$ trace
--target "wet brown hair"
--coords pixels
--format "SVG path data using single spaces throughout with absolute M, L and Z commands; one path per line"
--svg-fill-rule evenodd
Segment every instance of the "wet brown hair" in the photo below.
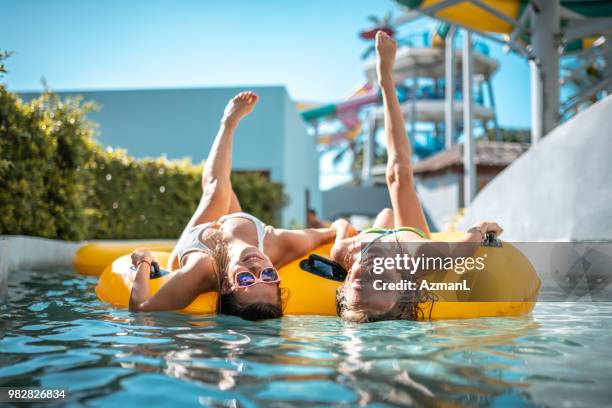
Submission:
M 433 304 L 437 299 L 436 295 L 421 289 L 401 291 L 393 306 L 386 312 L 378 314 L 372 314 L 365 310 L 360 308 L 348 301 L 348 293 L 350 289 L 343 283 L 336 291 L 336 311 L 338 316 L 345 320 L 358 323 L 364 323 L 388 320 L 420 320 L 429 319 L 433 308 Z M 420 287 L 421 279 L 415 279 L 414 275 L 401 273 L 401 279 L 415 281 L 417 289 Z M 363 264 L 366 269 L 365 273 L 368 277 L 372 277 L 372 263 Z M 350 254 L 346 254 L 344 261 L 345 266 L 351 264 Z
M 282 293 L 280 287 L 278 287 L 278 294 L 279 304 L 260 302 L 245 304 L 240 301 L 236 292 L 230 290 L 231 284 L 228 276 L 229 256 L 227 246 L 222 238 L 222 234 L 216 231 L 203 239 L 206 246 L 212 249 L 212 254 L 217 274 L 218 286 L 218 296 L 217 313 L 237 316 L 247 320 L 253 321 L 278 318 L 283 316 L 282 305 Z
M 360 323 L 364 323 L 388 320 L 422 320 L 431 316 L 431 312 L 435 298 L 426 291 L 402 291 L 397 301 L 388 311 L 381 314 L 371 314 L 355 305 L 348 302 L 347 298 L 348 286 L 342 285 L 336 290 L 336 307 L 337 315 L 345 320 Z M 427 304 L 431 304 L 431 306 L 425 308 L 421 306 Z

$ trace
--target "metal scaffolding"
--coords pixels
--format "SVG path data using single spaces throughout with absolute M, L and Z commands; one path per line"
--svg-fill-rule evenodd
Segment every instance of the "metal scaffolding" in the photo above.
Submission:
M 469 206 L 476 194 L 476 170 L 474 154 L 475 150 L 473 135 L 473 70 L 472 47 L 471 33 L 467 31 L 463 34 L 462 58 L 463 76 L 462 80 L 463 90 L 463 114 L 464 136 L 463 157 L 464 173 L 463 177 L 464 187 L 464 207 Z
M 445 148 L 447 149 L 451 148 L 454 142 L 456 121 L 454 109 L 456 69 L 454 40 L 456 31 L 455 27 L 451 27 L 445 39 Z
M 487 0 L 442 0 L 434 3 L 411 0 L 397 0 L 399 4 L 408 5 L 412 8 L 392 22 L 396 25 L 405 24 L 425 15 L 471 32 L 489 40 L 499 43 L 528 59 L 530 63 L 531 78 L 530 82 L 531 90 L 532 142 L 536 143 L 558 124 L 564 112 L 560 112 L 560 96 L 559 73 L 561 52 L 567 43 L 593 36 L 603 36 L 609 40 L 593 46 L 604 49 L 612 36 L 612 1 L 588 5 L 578 5 L 574 2 L 559 0 L 531 0 L 523 4 L 515 0 L 507 0 L 507 4 L 516 4 L 517 15 L 511 16 L 497 8 L 494 2 Z M 509 27 L 505 36 L 499 36 L 458 17 L 457 8 L 465 5 L 477 8 L 492 18 Z M 570 101 L 572 106 L 586 100 L 602 90 L 610 92 L 612 88 L 612 81 L 608 76 L 599 83 L 580 93 Z M 456 15 L 450 18 L 447 12 L 453 7 Z M 564 111 L 568 111 L 571 107 L 564 107 Z M 562 19 L 564 23 L 562 30 L 561 25 Z M 607 74 L 612 75 L 609 68 Z

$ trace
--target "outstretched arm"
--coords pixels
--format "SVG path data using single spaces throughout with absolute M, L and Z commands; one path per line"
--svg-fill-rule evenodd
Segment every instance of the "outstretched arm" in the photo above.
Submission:
M 380 30 L 376 36 L 377 66 L 378 81 L 382 92 L 384 111 L 385 134 L 387 146 L 388 157 L 386 174 L 387 182 L 394 213 L 395 228 L 408 226 L 417 227 L 429 235 L 429 229 L 421 206 L 415 190 L 411 160 L 412 152 L 406 133 L 404 120 L 396 93 L 393 77 L 393 65 L 397 46 L 394 40 Z
M 151 296 L 149 280 L 151 269 L 152 256 L 147 250 L 139 249 L 132 254 L 132 262 L 137 268 L 137 274 L 132 286 L 129 304 L 130 311 L 157 311 L 178 310 L 186 307 L 202 293 L 215 290 L 214 273 L 214 266 L 210 257 L 195 257 L 182 268 L 174 272 L 174 276 L 155 294 Z M 206 274 L 207 270 L 211 271 L 211 274 Z
M 358 231 L 345 219 L 341 218 L 332 223 L 331 227 L 335 232 L 335 243 L 337 243 L 344 239 L 350 238 L 358 235 Z
M 290 230 L 276 229 L 275 233 L 280 242 L 274 254 L 275 261 L 275 265 L 282 266 L 292 261 L 305 255 L 323 245 L 332 242 L 335 238 L 342 237 L 344 238 L 351 237 L 357 234 L 356 230 L 344 219 L 339 219 L 333 223 L 329 228 L 312 228 L 300 230 Z
M 294 260 L 305 255 L 324 244 L 332 241 L 335 235 L 335 231 L 330 228 L 311 228 L 300 230 L 277 230 L 281 244 L 277 253 L 275 265 L 279 267 L 289 263 Z
M 450 258 L 454 259 L 471 257 L 480 247 L 483 241 L 488 233 L 493 233 L 498 237 L 503 233 L 503 229 L 495 222 L 480 221 L 472 227 L 456 242 L 448 242 L 432 241 L 422 242 L 417 245 L 406 243 L 404 248 L 405 252 L 416 258 L 418 257 L 431 258 L 437 257 Z M 433 271 L 430 269 L 424 269 L 419 272 L 417 276 Z

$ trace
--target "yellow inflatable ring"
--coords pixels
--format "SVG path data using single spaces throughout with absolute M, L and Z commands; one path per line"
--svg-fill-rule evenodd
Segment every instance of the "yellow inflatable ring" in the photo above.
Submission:
M 115 260 L 121 256 L 129 254 L 136 249 L 142 247 L 147 248 L 152 251 L 172 252 L 176 240 L 138 241 L 134 241 L 104 242 L 87 243 L 79 248 L 73 260 L 73 265 L 77 272 L 83 275 L 92 276 L 99 276 L 105 269 L 109 265 Z
M 517 316 L 529 313 L 534 307 L 540 289 L 540 280 L 527 258 L 511 244 L 504 243 L 502 248 L 481 247 L 474 256 L 487 256 L 487 271 L 459 275 L 451 271 L 443 271 L 440 281 L 453 282 L 465 279 L 470 279 L 472 291 L 466 295 L 453 292 L 434 292 L 440 299 L 432 304 L 420 305 L 425 314 L 424 318 L 433 320 L 501 316 Z M 336 315 L 335 291 L 342 283 L 301 270 L 299 259 L 279 269 L 282 278 L 281 287 L 287 294 L 284 310 L 285 315 Z M 135 274 L 128 254 L 117 259 L 105 269 L 100 277 L 96 290 L 97 296 L 103 301 L 117 306 L 128 307 L 131 287 Z M 217 293 L 207 293 L 201 295 L 182 311 L 187 313 L 200 314 L 214 313 L 216 309 Z M 154 294 L 173 276 L 171 272 L 158 278 L 151 279 L 151 289 Z M 462 234 L 447 234 L 433 234 L 436 241 L 456 241 Z M 153 255 L 160 265 L 166 265 L 170 252 L 154 252 Z M 323 256 L 329 256 L 331 243 L 317 249 L 314 253 Z M 470 298 L 489 301 L 470 302 Z

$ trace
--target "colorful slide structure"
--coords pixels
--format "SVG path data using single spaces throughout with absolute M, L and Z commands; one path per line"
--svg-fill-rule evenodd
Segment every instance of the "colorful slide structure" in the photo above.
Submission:
M 434 12 L 435 16 L 443 20 L 461 24 L 468 28 L 475 29 L 485 32 L 489 32 L 503 34 L 507 34 L 511 33 L 513 29 L 512 25 L 505 20 L 492 15 L 482 8 L 468 1 L 462 2 L 444 7 L 445 0 L 396 0 L 398 3 L 411 9 L 417 9 L 421 10 L 432 9 L 437 6 L 441 7 L 439 11 Z M 481 0 L 481 2 L 494 9 L 504 15 L 513 19 L 518 19 L 527 3 L 519 0 Z
M 525 12 L 530 4 L 529 0 L 480 0 L 476 2 L 471 2 L 467 0 L 449 3 L 449 0 L 395 0 L 400 4 L 412 10 L 418 10 L 443 21 L 446 26 L 438 29 L 440 33 L 439 37 L 443 38 L 449 24 L 454 24 L 483 33 L 505 34 L 507 38 L 522 38 L 521 30 L 534 24 L 528 21 L 528 16 Z M 599 18 L 612 17 L 612 1 L 608 0 L 560 0 L 559 4 L 575 19 L 583 21 L 589 18 Z M 612 33 L 612 26 L 606 29 L 596 30 L 590 34 L 584 34 L 565 43 L 563 49 L 564 54 L 572 53 L 600 45 L 606 39 L 600 35 L 605 32 Z M 570 18 L 562 18 L 562 26 L 567 25 Z M 436 43 L 441 44 L 438 38 L 433 38 Z
M 430 14 L 444 21 L 458 24 L 470 29 L 497 34 L 511 34 L 515 28 L 511 21 L 519 21 L 529 3 L 525 0 L 481 0 L 477 2 L 461 1 L 451 4 L 446 0 L 395 0 L 400 4 L 412 10 L 417 9 L 421 11 L 429 10 Z M 608 0 L 594 0 L 589 1 L 579 0 L 561 0 L 559 5 L 584 18 L 595 17 L 605 17 L 612 16 L 612 2 Z
M 304 121 L 312 123 L 316 126 L 318 121 L 336 118 L 342 122 L 344 129 L 337 132 L 318 135 L 318 145 L 332 146 L 344 140 L 353 141 L 361 134 L 362 127 L 359 112 L 364 107 L 381 103 L 381 96 L 372 82 L 366 82 L 358 85 L 346 100 L 342 102 L 323 105 L 301 111 L 301 115 Z M 412 141 L 415 145 L 415 150 L 419 156 L 426 156 L 441 149 L 441 145 L 434 140 L 424 140 L 420 138 Z M 441 22 L 431 34 L 431 47 L 438 48 L 444 46 L 444 39 L 450 26 Z M 380 26 L 359 35 L 366 40 L 373 40 L 376 32 L 380 30 L 392 35 L 394 31 L 388 27 Z M 399 86 L 397 91 L 400 102 L 406 102 L 410 90 Z
M 366 82 L 358 86 L 345 101 L 337 104 L 328 104 L 311 109 L 306 110 L 302 112 L 302 118 L 308 122 L 315 122 L 322 119 L 337 118 L 342 122 L 345 130 L 330 134 L 319 135 L 318 143 L 324 145 L 330 145 L 335 144 L 343 140 L 355 140 L 361 131 L 361 122 L 359 118 L 359 110 L 364 106 L 377 103 L 379 99 L 378 93 L 374 88 L 373 84 Z
M 612 90 L 612 53 L 609 43 L 612 36 L 612 0 L 606 0 L 456 0 L 395 0 L 411 11 L 396 19 L 393 24 L 403 24 L 414 20 L 416 14 L 421 14 L 464 29 L 505 46 L 529 60 L 531 76 L 531 125 L 532 141 L 536 143 L 559 124 L 559 117 L 567 119 Z M 562 68 L 560 58 L 569 55 L 582 61 L 569 70 Z M 570 97 L 567 91 L 561 92 L 560 84 L 571 84 Z M 564 78 L 559 77 L 562 70 L 567 71 Z M 598 60 L 598 64 L 593 64 L 593 60 Z
M 324 120 L 336 118 L 340 120 L 344 126 L 344 130 L 335 133 L 319 135 L 318 143 L 321 145 L 333 145 L 343 140 L 353 141 L 359 136 L 362 127 L 358 112 L 364 107 L 381 103 L 381 97 L 380 93 L 371 82 L 366 82 L 358 86 L 354 92 L 343 102 L 335 104 L 329 104 L 302 111 L 302 118 L 307 122 L 316 122 L 320 120 Z M 404 102 L 407 98 L 406 91 L 402 88 L 397 88 L 397 94 L 400 102 Z
M 416 9 L 424 12 L 445 22 L 438 30 L 439 34 L 434 39 L 434 44 L 440 44 L 450 24 L 457 24 L 466 28 L 484 33 L 489 33 L 520 36 L 514 23 L 528 27 L 525 11 L 530 2 L 526 0 L 481 0 L 477 3 L 468 1 L 460 1 L 450 5 L 444 5 L 449 2 L 445 0 L 395 0 L 400 4 L 412 10 Z M 581 18 L 600 17 L 612 17 L 612 1 L 606 0 L 581 1 L 577 0 L 561 0 L 560 5 Z M 598 45 L 599 35 L 587 35 L 580 38 L 574 39 L 564 45 L 564 53 L 571 53 Z

